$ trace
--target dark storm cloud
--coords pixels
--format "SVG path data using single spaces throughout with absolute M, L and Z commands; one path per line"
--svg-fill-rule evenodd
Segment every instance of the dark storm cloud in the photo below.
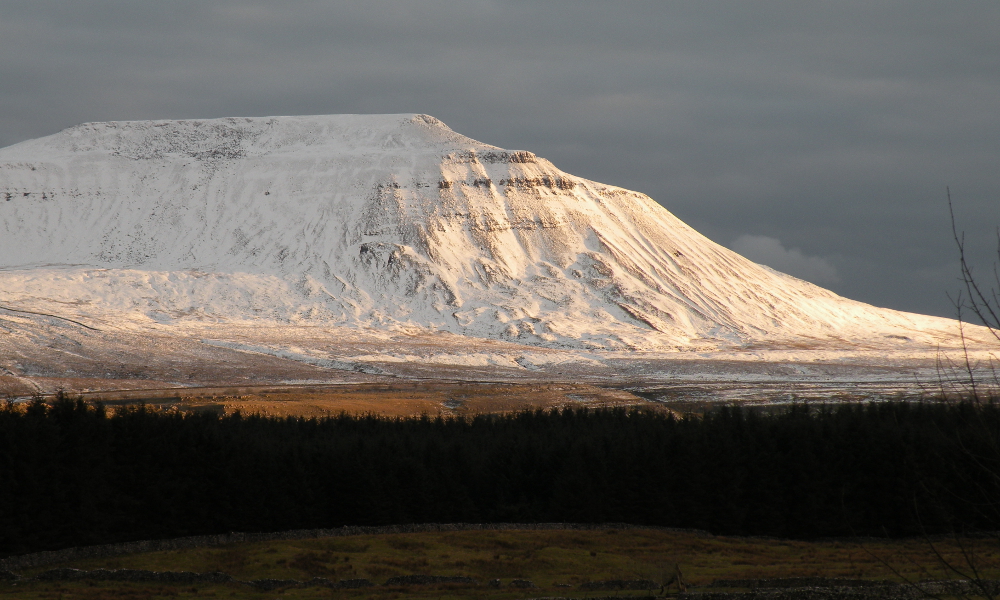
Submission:
M 946 293 L 958 290 L 943 188 L 951 185 L 961 223 L 986 268 L 1000 215 L 1000 6 L 995 0 L 954 4 L 914 0 L 814 2 L 691 2 L 490 1 L 250 2 L 242 1 L 138 3 L 124 1 L 32 2 L 0 0 L 0 144 L 6 145 L 85 121 L 357 112 L 427 112 L 463 134 L 504 147 L 531 149 L 571 173 L 647 193 L 720 244 L 767 238 L 770 247 L 797 251 L 809 265 L 828 265 L 836 275 L 820 282 L 849 297 L 900 309 L 952 315 Z

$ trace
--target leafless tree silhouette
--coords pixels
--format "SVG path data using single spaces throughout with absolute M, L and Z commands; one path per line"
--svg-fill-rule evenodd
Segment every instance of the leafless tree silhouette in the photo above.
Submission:
M 960 233 L 956 222 L 950 189 L 946 187 L 946 192 L 953 236 L 958 252 L 962 289 L 953 299 L 962 339 L 963 358 L 959 365 L 950 365 L 951 372 L 941 376 L 941 395 L 943 401 L 959 401 L 972 403 L 976 417 L 976 425 L 970 439 L 943 432 L 959 450 L 957 455 L 975 465 L 980 477 L 965 482 L 964 489 L 938 491 L 962 499 L 988 526 L 985 531 L 967 531 L 960 522 L 955 524 L 951 537 L 959 549 L 959 558 L 946 558 L 937 544 L 928 536 L 927 542 L 938 563 L 951 575 L 969 582 L 967 593 L 957 595 L 964 598 L 984 598 L 995 600 L 1000 596 L 1000 587 L 986 575 L 1000 570 L 1000 454 L 1000 420 L 997 416 L 1000 409 L 1000 380 L 996 355 L 990 352 L 984 366 L 975 360 L 971 343 L 965 334 L 968 315 L 988 330 L 988 336 L 1000 343 L 1000 228 L 997 232 L 997 262 L 992 263 L 991 276 L 980 278 L 968 260 L 964 233 Z M 937 598 L 940 594 L 918 585 L 926 595 Z M 989 542 L 984 550 L 983 541 Z

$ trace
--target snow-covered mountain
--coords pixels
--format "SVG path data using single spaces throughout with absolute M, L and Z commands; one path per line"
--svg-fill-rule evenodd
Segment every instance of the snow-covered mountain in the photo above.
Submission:
M 957 332 L 953 321 L 871 307 L 754 263 L 706 239 L 644 194 L 571 176 L 530 152 L 505 150 L 464 137 L 427 115 L 343 115 L 326 116 L 90 123 L 0 150 L 0 306 L 60 315 L 108 327 L 181 327 L 206 323 L 330 325 L 441 331 L 550 347 L 664 349 L 778 346 L 801 347 L 829 343 L 874 348 L 937 344 Z

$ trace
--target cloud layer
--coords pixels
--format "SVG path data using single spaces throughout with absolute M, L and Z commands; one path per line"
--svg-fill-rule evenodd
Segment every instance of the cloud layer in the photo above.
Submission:
M 815 256 L 807 256 L 798 248 L 786 249 L 778 239 L 770 237 L 749 235 L 745 234 L 736 239 L 730 246 L 733 250 L 751 260 L 782 272 L 819 285 L 827 285 L 839 283 L 840 279 L 834 265 L 824 258 Z

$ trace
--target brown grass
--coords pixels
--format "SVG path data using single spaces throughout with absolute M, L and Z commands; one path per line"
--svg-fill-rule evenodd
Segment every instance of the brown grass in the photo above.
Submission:
M 394 534 L 248 544 L 80 561 L 66 565 L 79 568 L 131 568 L 164 571 L 222 571 L 241 579 L 271 578 L 307 580 L 316 576 L 337 580 L 364 577 L 379 583 L 395 575 L 420 574 L 467 576 L 478 580 L 523 578 L 534 581 L 541 589 L 518 592 L 509 589 L 455 588 L 374 589 L 350 591 L 335 591 L 318 588 L 263 594 L 238 585 L 205 586 L 195 595 L 183 586 L 67 583 L 0 585 L 0 598 L 159 598 L 220 596 L 242 598 L 385 598 L 397 593 L 402 597 L 507 598 L 567 595 L 581 598 L 580 583 L 609 579 L 649 579 L 662 582 L 678 564 L 690 585 L 705 585 L 716 579 L 820 576 L 895 580 L 895 571 L 915 580 L 940 579 L 948 577 L 924 540 L 812 542 L 719 537 L 697 534 L 636 529 L 615 531 L 503 531 Z M 985 562 L 995 566 L 983 576 L 1000 579 L 1000 549 L 985 541 L 975 542 Z M 947 540 L 938 546 L 950 560 L 960 560 L 960 549 Z
M 323 417 L 341 414 L 375 414 L 388 417 L 408 417 L 424 415 L 468 415 L 511 412 L 528 409 L 547 409 L 566 406 L 590 407 L 609 406 L 660 406 L 625 391 L 583 384 L 563 383 L 537 383 L 527 384 L 420 381 L 416 382 L 345 384 L 321 386 L 292 386 L 193 388 L 148 390 L 138 389 L 116 392 L 99 392 L 83 394 L 84 399 L 93 402 L 100 401 L 111 410 L 140 403 L 166 410 L 259 414 L 269 416 Z

